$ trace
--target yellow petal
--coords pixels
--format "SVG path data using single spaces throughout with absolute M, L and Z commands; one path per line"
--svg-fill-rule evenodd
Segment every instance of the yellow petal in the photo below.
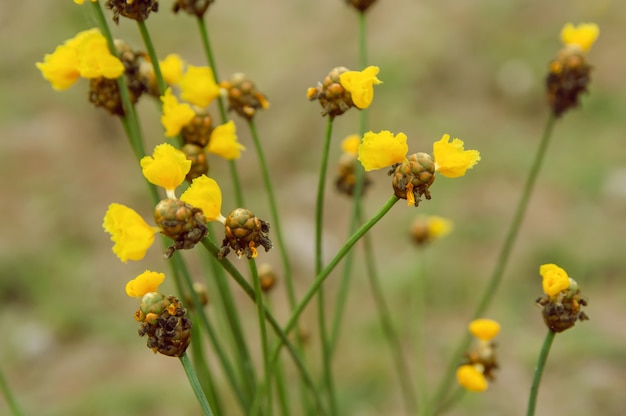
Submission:
M 452 178 L 464 176 L 467 170 L 472 168 L 481 158 L 479 152 L 475 150 L 464 150 L 464 142 L 456 138 L 449 143 L 450 135 L 444 134 L 440 140 L 434 143 L 433 148 L 433 154 L 436 165 L 436 170 L 444 176 Z
M 399 133 L 395 136 L 389 131 L 382 131 L 378 133 L 374 133 L 370 131 L 365 134 L 361 143 L 358 148 L 358 159 L 361 163 L 366 171 L 383 168 L 403 161 L 408 153 L 407 136 L 403 133 Z
M 472 365 L 467 364 L 459 367 L 456 374 L 458 383 L 467 390 L 477 392 L 481 392 L 487 390 L 488 386 L 488 383 L 483 373 L 476 368 L 476 367 Z
M 375 66 L 370 66 L 361 71 L 349 71 L 345 72 L 340 75 L 340 82 L 343 87 L 351 93 L 352 100 L 356 107 L 360 109 L 368 108 L 372 102 L 374 93 L 373 86 L 382 83 L 376 76 L 379 72 L 379 68 Z
M 484 341 L 489 341 L 495 337 L 499 333 L 500 329 L 500 324 L 494 320 L 488 319 L 474 319 L 469 325 L 469 331 L 477 338 Z
M 78 54 L 75 48 L 72 48 L 65 45 L 59 45 L 52 54 L 45 54 L 43 62 L 37 62 L 36 67 L 41 71 L 43 78 L 49 81 L 53 89 L 60 91 L 67 89 L 73 85 L 80 77 L 80 73 L 78 70 Z
M 208 67 L 198 67 L 189 65 L 186 72 L 180 80 L 181 96 L 182 99 L 200 107 L 206 107 L 219 95 L 220 89 L 215 81 L 213 71 Z
M 451 221 L 445 218 L 438 216 L 433 216 L 427 217 L 427 224 L 429 237 L 434 238 L 441 238 L 447 235 L 452 231 L 453 225 Z
M 570 287 L 570 280 L 566 271 L 555 264 L 545 264 L 540 266 L 540 274 L 542 277 L 543 292 L 549 296 L 554 296 Z
M 180 81 L 183 75 L 184 62 L 180 56 L 176 54 L 170 54 L 162 61 L 160 61 L 160 69 L 163 77 L 165 81 L 168 85 L 177 85 Z
M 111 235 L 111 239 L 115 244 L 112 249 L 115 254 L 125 263 L 129 260 L 137 261 L 142 259 L 153 242 L 157 229 L 148 225 L 139 214 L 130 208 L 120 204 L 113 203 L 109 207 L 105 215 L 103 222 L 103 229 Z
M 168 191 L 172 191 L 183 182 L 191 167 L 191 161 L 188 160 L 183 152 L 166 143 L 155 146 L 153 156 L 145 156 L 140 162 L 143 174 L 150 183 L 162 187 Z
M 342 142 L 341 147 L 343 152 L 356 156 L 358 153 L 358 148 L 360 144 L 361 140 L 360 135 L 354 134 L 346 137 Z
M 186 191 L 181 195 L 180 199 L 185 202 L 197 208 L 201 208 L 207 221 L 214 221 L 221 217 L 221 213 L 222 197 L 220 188 L 216 181 L 203 175 L 191 181 L 193 182 Z
M 211 153 L 216 154 L 228 160 L 238 159 L 242 150 L 246 148 L 237 141 L 236 128 L 234 123 L 231 119 L 231 121 L 216 127 L 211 133 L 208 146 L 207 147 L 207 151 Z
M 571 23 L 567 23 L 563 28 L 561 32 L 561 41 L 567 46 L 577 46 L 585 52 L 589 51 L 599 36 L 599 27 L 594 23 L 583 23 L 575 26 Z
M 131 297 L 143 297 L 146 293 L 157 292 L 160 284 L 164 281 L 165 277 L 164 273 L 158 273 L 147 270 L 126 284 L 126 294 Z
M 189 105 L 185 103 L 180 103 L 176 97 L 172 93 L 171 88 L 168 87 L 161 99 L 163 104 L 162 109 L 163 113 L 161 117 L 161 122 L 165 129 L 165 137 L 176 137 L 184 127 L 195 117 L 195 113 Z

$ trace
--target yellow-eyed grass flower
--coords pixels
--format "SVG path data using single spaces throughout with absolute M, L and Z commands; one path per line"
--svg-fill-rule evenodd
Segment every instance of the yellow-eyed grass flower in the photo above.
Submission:
M 433 215 L 429 216 L 420 215 L 411 223 L 410 230 L 410 234 L 414 243 L 419 246 L 423 246 L 435 240 L 442 238 L 447 235 L 452 231 L 453 225 L 451 221 L 442 217 Z
M 554 115 L 560 117 L 565 111 L 578 105 L 580 93 L 587 92 L 587 86 L 590 81 L 591 66 L 587 64 L 586 56 L 599 35 L 599 29 L 597 25 L 592 23 L 586 23 L 575 26 L 568 22 L 561 31 L 561 40 L 565 46 L 558 53 L 555 59 L 549 63 L 549 72 L 546 79 L 547 99 Z
M 243 208 L 237 208 L 229 213 L 225 221 L 225 237 L 218 254 L 219 259 L 223 258 L 233 249 L 239 259 L 245 254 L 248 259 L 256 258 L 258 254 L 256 247 L 263 246 L 267 252 L 272 246 L 272 242 L 268 239 L 269 228 L 269 224 L 255 216 L 250 210 Z
M 480 159 L 480 155 L 478 151 L 474 150 L 464 150 L 464 143 L 460 139 L 456 138 L 450 142 L 450 134 L 444 134 L 441 139 L 433 144 L 433 156 L 435 160 L 435 167 L 437 172 L 446 177 L 453 178 L 464 176 L 467 170 L 473 168 Z
M 383 83 L 375 76 L 379 73 L 379 68 L 375 66 L 370 66 L 361 71 L 348 71 L 340 74 L 340 83 L 351 95 L 352 100 L 355 106 L 360 109 L 365 109 L 369 107 L 373 100 L 374 91 L 373 86 Z
M 207 148 L 208 152 L 218 155 L 225 159 L 230 160 L 238 159 L 245 147 L 238 142 L 236 132 L 236 128 L 234 122 L 231 120 L 213 129 L 209 141 Z
M 103 221 L 103 229 L 111 235 L 111 240 L 115 243 L 112 250 L 118 257 L 121 261 L 125 263 L 129 260 L 137 261 L 142 259 L 154 241 L 154 236 L 159 230 L 158 228 L 149 226 L 140 215 L 130 208 L 120 204 L 112 203 L 108 208 Z
M 335 180 L 336 189 L 341 193 L 351 196 L 353 195 L 356 188 L 357 177 L 356 176 L 356 167 L 358 150 L 361 140 L 359 136 L 355 134 L 346 137 L 341 143 L 342 153 L 339 159 L 338 164 L 337 176 Z M 371 180 L 366 173 L 364 175 L 361 196 L 367 188 L 367 187 L 371 185 Z
M 539 298 L 535 301 L 542 309 L 542 314 L 545 324 L 551 331 L 556 333 L 564 331 L 574 326 L 578 320 L 588 320 L 589 318 L 580 308 L 587 305 L 587 301 L 582 297 L 578 283 L 568 275 L 565 270 L 554 264 L 545 264 L 540 267 L 540 274 L 542 277 L 542 284 L 545 296 Z
M 119 15 L 123 16 L 127 18 L 141 22 L 146 20 L 152 11 L 157 12 L 159 3 L 158 0 L 107 0 L 105 3 L 105 7 L 112 10 L 113 14 L 113 20 L 117 25 L 119 22 Z
M 219 186 L 215 180 L 204 175 L 194 179 L 187 190 L 181 196 L 181 200 L 201 209 L 206 221 L 218 221 L 224 223 L 226 219 L 221 215 L 222 195 Z
M 176 0 L 173 7 L 173 12 L 177 13 L 181 10 L 191 15 L 195 15 L 197 17 L 203 17 L 203 16 L 210 5 L 215 0 Z
M 184 73 L 185 63 L 181 57 L 177 54 L 168 54 L 163 60 L 159 62 L 159 66 L 164 80 L 169 86 L 178 85 Z
M 139 309 L 134 314 L 135 318 L 140 324 L 138 334 L 142 337 L 147 336 L 147 345 L 155 354 L 158 352 L 167 356 L 180 357 L 184 354 L 191 341 L 191 322 L 186 316 L 187 311 L 176 297 L 164 295 L 158 291 L 158 287 L 164 280 L 164 274 L 147 270 L 126 284 L 126 292 L 129 297 L 141 297 Z
M 188 125 L 189 125 L 196 115 L 196 114 L 189 104 L 179 102 L 177 98 L 172 94 L 172 90 L 168 87 L 161 99 L 163 104 L 162 109 L 161 122 L 165 129 L 165 137 L 174 137 L 180 134 L 181 130 Z
M 404 161 L 408 152 L 407 137 L 404 133 L 399 133 L 395 135 L 389 131 L 384 130 L 374 134 L 372 131 L 366 132 L 358 149 L 358 159 L 366 171 L 384 168 Z
M 461 365 L 457 370 L 457 380 L 459 384 L 467 390 L 476 392 L 485 391 L 488 387 L 488 380 L 494 380 L 494 376 L 493 371 L 498 368 L 497 359 L 495 349 L 496 346 L 493 340 L 500 330 L 500 324 L 492 319 L 481 318 L 472 321 L 468 326 L 468 329 L 476 339 L 476 344 L 472 350 L 466 354 L 466 362 Z
M 181 89 L 181 99 L 202 108 L 207 107 L 220 93 L 220 88 L 215 82 L 213 71 L 210 67 L 205 66 L 201 67 L 188 65 L 187 70 L 180 80 L 179 85 Z
M 220 82 L 220 87 L 226 91 L 229 104 L 229 111 L 234 110 L 242 117 L 248 120 L 252 120 L 258 109 L 265 109 L 269 108 L 269 103 L 264 95 L 259 91 L 254 83 L 243 73 L 236 73 L 227 81 Z
M 479 365 L 463 364 L 457 370 L 456 375 L 458 383 L 464 388 L 469 391 L 476 392 L 482 392 L 487 390 L 488 386 L 488 382 Z
M 141 159 L 140 163 L 144 177 L 151 183 L 165 189 L 169 198 L 175 198 L 175 188 L 179 186 L 184 180 L 191 167 L 191 161 L 188 160 L 183 152 L 166 143 L 155 146 L 152 156 L 146 156 Z

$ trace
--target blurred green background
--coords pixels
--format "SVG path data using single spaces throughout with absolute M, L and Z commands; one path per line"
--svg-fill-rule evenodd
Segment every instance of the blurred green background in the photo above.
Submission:
M 481 152 L 482 161 L 462 179 L 439 178 L 431 189 L 433 198 L 414 210 L 400 203 L 372 230 L 383 286 L 414 375 L 423 374 L 432 391 L 484 288 L 510 222 L 548 114 L 543 85 L 547 64 L 560 48 L 559 33 L 565 22 L 598 22 L 602 34 L 588 57 L 593 68 L 590 94 L 582 96 L 582 105 L 559 120 L 528 212 L 502 284 L 487 315 L 503 324 L 498 343 L 501 369 L 486 394 L 468 394 L 451 415 L 524 414 L 534 366 L 546 329 L 534 301 L 541 293 L 538 265 L 556 262 L 578 281 L 589 300 L 589 320 L 557 337 L 542 381 L 537 414 L 622 415 L 626 382 L 626 305 L 624 239 L 626 228 L 626 156 L 624 115 L 626 111 L 626 3 L 617 1 L 454 1 L 378 0 L 368 15 L 369 63 L 380 66 L 380 80 L 370 112 L 370 129 L 407 133 L 410 151 L 431 151 L 432 142 L 446 132 Z M 124 296 L 124 283 L 146 269 L 166 271 L 158 244 L 139 262 L 123 264 L 111 253 L 111 242 L 100 226 L 109 202 L 124 203 L 150 219 L 152 206 L 118 120 L 88 104 L 85 79 L 65 92 L 54 92 L 33 65 L 78 31 L 95 26 L 87 4 L 29 1 L 17 2 L 0 14 L 0 171 L 2 182 L 0 270 L 0 366 L 27 415 L 189 415 L 200 414 L 181 367 L 175 359 L 153 355 L 136 335 L 135 300 Z M 305 92 L 335 66 L 357 67 L 357 14 L 340 0 L 218 1 L 209 9 L 207 20 L 221 78 L 240 71 L 249 75 L 272 102 L 256 119 L 270 165 L 300 295 L 313 279 L 313 215 L 318 166 L 326 121 L 319 116 L 320 105 L 306 101 Z M 361 263 L 357 263 L 335 366 L 342 415 L 404 414 L 400 392 Z M 176 51 L 190 64 L 205 65 L 193 19 L 170 13 L 171 2 L 160 2 L 160 10 L 146 21 L 160 56 Z M 236 119 L 241 142 L 249 149 L 238 162 L 249 208 L 266 221 L 270 216 L 252 143 L 244 123 Z M 346 238 L 351 202 L 328 185 L 325 222 L 325 254 L 329 260 Z M 419 252 L 408 240 L 408 225 L 417 214 L 437 214 L 454 221 L 454 234 Z M 163 140 L 155 103 L 142 99 L 139 109 L 148 149 Z M 366 197 L 367 212 L 372 215 L 391 195 L 389 179 L 381 170 L 370 175 L 374 182 Z M 336 119 L 330 162 L 338 160 L 340 139 L 358 130 L 356 109 Z M 226 162 L 211 158 L 212 173 L 224 192 L 223 214 L 235 209 Z M 256 357 L 260 353 L 253 306 L 240 290 L 234 288 Z M 123 19 L 112 31 L 138 49 L 144 49 L 136 25 Z M 318 353 L 314 308 L 308 308 L 303 322 L 311 334 L 312 362 Z M 289 317 L 282 284 L 272 295 L 279 320 Z M 415 359 L 417 328 L 425 333 L 426 360 Z M 186 252 L 197 280 L 203 280 L 195 252 Z M 277 249 L 259 257 L 281 270 Z M 423 317 L 410 312 L 421 295 L 427 304 Z M 416 294 L 415 277 L 424 269 L 426 291 Z M 337 294 L 339 272 L 328 279 L 329 298 Z M 173 282 L 165 282 L 163 292 L 174 292 Z M 8 414 L 7 404 L 0 400 L 0 414 Z

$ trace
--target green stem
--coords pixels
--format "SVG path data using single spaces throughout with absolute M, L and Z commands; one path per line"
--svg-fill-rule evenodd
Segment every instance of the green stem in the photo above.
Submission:
M 203 17 L 197 17 L 196 21 L 198 25 L 198 29 L 200 32 L 202 42 L 206 58 L 211 68 L 216 82 L 220 79 L 218 75 L 218 72 L 211 46 L 207 29 L 206 24 Z M 226 112 L 226 108 L 222 96 L 218 96 L 218 106 L 222 123 L 228 122 L 228 120 Z
M 259 325 L 261 341 L 263 361 L 265 380 L 263 389 L 267 399 L 267 415 L 273 415 L 272 406 L 271 379 L 272 381 L 269 356 L 269 346 L 266 325 L 264 300 L 257 268 L 255 260 L 253 259 L 249 261 L 251 277 L 255 294 L 257 310 L 257 316 Z
M 204 416 L 212 416 L 213 413 L 204 393 L 201 387 L 196 374 L 186 353 L 184 353 L 180 358 L 181 363 L 184 368 L 195 395 L 200 405 Z
M 212 373 L 209 369 L 209 365 L 205 356 L 202 343 L 202 334 L 198 331 L 191 331 L 191 338 L 192 360 L 198 376 L 199 381 L 206 395 L 209 402 L 215 410 L 218 415 L 222 413 L 221 409 L 222 409 L 219 396 L 215 390 L 215 383 L 213 379 Z
M 11 411 L 14 416 L 21 416 L 24 414 L 17 402 L 6 380 L 2 371 L 0 371 L 0 389 Z
M 556 333 L 550 330 L 549 329 L 542 347 L 537 363 L 530 392 L 527 412 L 527 416 L 534 416 L 536 407 L 536 403 L 541 379 L 550 350 L 556 334 Z
M 554 115 L 550 114 L 545 127 L 539 147 L 529 173 L 517 208 L 492 274 L 481 299 L 472 317 L 473 320 L 481 317 L 489 305 L 501 281 L 521 225 L 541 167 L 553 130 L 556 119 Z M 443 401 L 451 386 L 459 359 L 468 347 L 472 338 L 468 331 L 456 348 L 433 400 L 434 404 Z
M 358 12 L 358 47 L 359 63 L 362 70 L 367 66 L 368 61 L 367 52 L 367 20 L 365 12 Z
M 137 23 L 140 32 L 147 52 L 152 63 L 153 68 L 159 92 L 159 95 L 163 96 L 166 89 L 166 84 L 163 78 L 160 68 L 158 56 L 155 49 L 145 22 L 146 21 L 140 20 Z

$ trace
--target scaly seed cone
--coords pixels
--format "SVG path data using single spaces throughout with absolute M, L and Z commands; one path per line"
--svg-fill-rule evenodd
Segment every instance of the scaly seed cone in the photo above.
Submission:
M 186 176 L 186 179 L 190 182 L 194 179 L 203 175 L 208 174 L 209 167 L 207 157 L 205 152 L 203 148 L 195 144 L 187 143 L 181 149 L 185 154 L 188 160 L 192 162 L 190 170 Z
M 392 176 L 392 184 L 395 195 L 399 198 L 414 202 L 414 206 L 418 206 L 422 195 L 428 200 L 431 199 L 429 188 L 435 180 L 435 165 L 433 159 L 429 154 L 420 152 L 408 156 L 406 161 L 393 165 L 388 173 Z
M 256 247 L 263 246 L 267 252 L 273 245 L 268 237 L 269 229 L 269 224 L 254 216 L 251 211 L 243 208 L 237 208 L 228 215 L 225 222 L 225 236 L 222 246 L 218 255 L 220 259 L 224 257 L 229 253 L 231 248 L 235 251 L 238 257 L 245 255 L 250 260 L 258 255 Z
M 158 0 L 135 0 L 131 1 L 125 0 L 106 0 L 105 7 L 112 10 L 113 14 L 113 21 L 118 24 L 120 15 L 137 21 L 146 21 L 151 11 L 158 12 Z
M 229 104 L 229 111 L 234 110 L 242 117 L 251 120 L 259 109 L 266 109 L 270 106 L 264 95 L 258 90 L 253 82 L 242 73 L 237 73 L 232 76 L 230 80 L 223 82 L 219 85 L 227 91 Z
M 182 128 L 181 135 L 184 143 L 189 143 L 197 145 L 201 147 L 205 147 L 208 145 L 212 128 L 212 119 L 210 115 L 206 114 L 202 115 L 197 115 L 186 125 Z
M 351 95 L 340 83 L 340 75 L 349 70 L 344 67 L 336 67 L 330 71 L 322 83 L 318 83 L 318 87 L 311 87 L 307 92 L 307 96 L 311 101 L 317 99 L 322 107 L 322 116 L 330 115 L 332 117 L 337 116 L 342 114 L 354 106 Z
M 548 75 L 546 79 L 547 97 L 548 102 L 555 116 L 559 117 L 566 111 L 571 108 L 575 108 L 579 102 L 579 95 L 587 91 L 587 87 L 590 81 L 590 75 L 591 67 L 586 62 L 585 56 L 581 53 L 573 52 L 569 49 L 564 49 L 558 54 L 557 58 L 550 63 Z
M 206 220 L 201 210 L 190 205 L 180 200 L 168 198 L 159 202 L 155 208 L 155 223 L 162 229 L 162 233 L 175 241 L 174 245 L 169 248 L 164 255 L 169 259 L 175 250 L 192 248 L 205 237 L 208 231 L 206 224 Z
M 186 316 L 186 310 L 178 299 L 173 296 L 166 297 L 158 292 L 149 292 L 142 299 L 139 310 L 135 313 L 135 317 L 140 321 L 140 326 L 138 331 L 139 335 L 148 337 L 147 346 L 156 352 L 169 356 L 179 357 L 183 355 L 187 348 L 191 340 L 191 322 Z

